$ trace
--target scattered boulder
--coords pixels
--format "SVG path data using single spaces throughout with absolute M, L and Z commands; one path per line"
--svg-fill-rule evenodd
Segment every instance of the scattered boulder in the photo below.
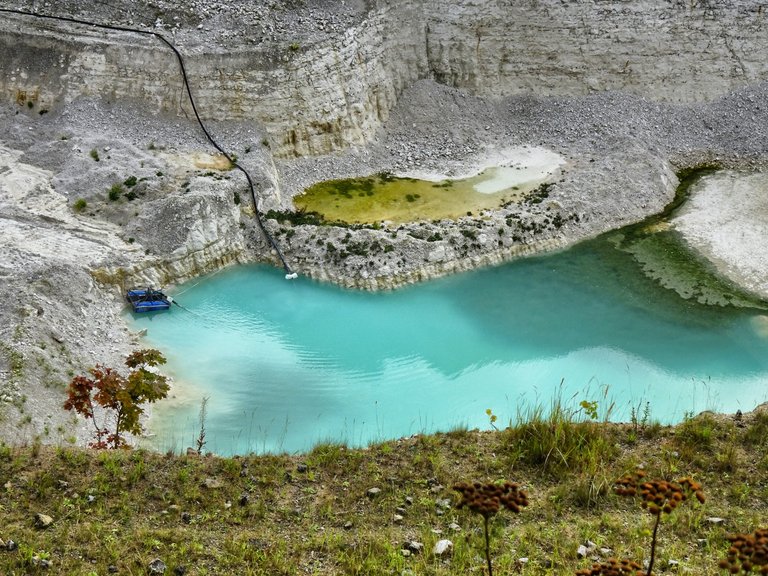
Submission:
M 433 548 L 433 555 L 437 557 L 441 557 L 448 556 L 452 553 L 453 549 L 453 544 L 451 540 L 445 539 L 441 539 L 436 542 Z
M 368 489 L 366 493 L 366 494 L 369 499 L 373 499 L 379 496 L 381 492 L 381 489 L 377 487 L 373 487 L 369 489 Z
M 718 517 L 710 517 L 706 519 L 706 522 L 712 525 L 722 525 L 725 523 L 725 519 Z
M 420 554 L 424 548 L 424 544 L 420 542 L 416 541 L 406 541 L 402 547 L 403 550 L 407 550 L 413 554 Z
M 148 566 L 148 574 L 164 574 L 167 568 L 166 564 L 158 558 L 155 558 Z
M 306 473 L 308 470 L 308 465 L 305 463 L 299 463 L 296 468 L 297 472 L 302 473 Z
M 34 554 L 32 558 L 32 562 L 34 566 L 44 569 L 50 569 L 53 565 L 52 560 L 45 558 L 41 558 L 38 554 Z
M 588 555 L 594 553 L 597 548 L 597 544 L 593 542 L 588 540 L 583 544 L 578 547 L 577 552 L 577 558 L 584 558 Z
M 216 478 L 207 477 L 203 482 L 203 487 L 210 489 L 221 489 L 224 485 L 222 481 Z
M 35 527 L 39 529 L 44 529 L 49 527 L 53 522 L 53 518 L 45 514 L 37 513 L 35 516 L 34 523 Z

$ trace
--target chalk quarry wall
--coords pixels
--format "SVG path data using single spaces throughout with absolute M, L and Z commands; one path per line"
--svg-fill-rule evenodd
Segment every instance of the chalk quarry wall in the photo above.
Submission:
M 687 102 L 712 99 L 733 89 L 763 80 L 768 72 L 768 46 L 765 22 L 767 15 L 760 0 L 616 0 L 612 1 L 530 0 L 524 2 L 473 0 L 378 1 L 365 17 L 341 34 L 333 34 L 306 46 L 291 41 L 263 43 L 253 48 L 235 45 L 229 50 L 208 48 L 203 38 L 198 45 L 182 47 L 201 114 L 208 119 L 250 120 L 261 124 L 269 135 L 274 153 L 281 156 L 322 154 L 367 142 L 387 117 L 403 88 L 425 77 L 491 98 L 523 93 L 542 95 L 581 95 L 592 91 L 621 90 L 660 100 Z M 0 23 L 0 93 L 4 99 L 22 104 L 31 100 L 42 109 L 52 109 L 82 95 L 100 95 L 105 99 L 138 98 L 157 108 L 177 112 L 187 106 L 174 55 L 158 41 L 145 36 L 103 31 L 3 14 Z

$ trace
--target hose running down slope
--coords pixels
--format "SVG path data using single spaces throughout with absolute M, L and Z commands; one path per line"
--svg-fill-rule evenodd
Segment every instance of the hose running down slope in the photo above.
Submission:
M 0 13 L 9 13 L 24 16 L 66 22 L 98 28 L 121 32 L 126 32 L 154 36 L 168 46 L 174 53 L 178 61 L 185 88 L 196 120 L 210 143 L 237 169 L 245 175 L 249 187 L 254 209 L 255 216 L 260 229 L 269 243 L 278 256 L 286 273 L 286 278 L 293 279 L 296 275 L 287 263 L 282 252 L 274 239 L 264 225 L 263 219 L 258 207 L 254 185 L 250 174 L 226 151 L 216 142 L 207 129 L 198 112 L 188 79 L 182 54 L 171 42 L 160 33 L 127 27 L 97 23 L 84 20 L 61 16 L 45 15 L 20 10 L 0 8 Z

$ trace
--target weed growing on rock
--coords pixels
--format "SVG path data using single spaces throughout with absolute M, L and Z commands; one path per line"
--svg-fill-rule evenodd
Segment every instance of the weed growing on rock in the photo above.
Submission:
M 760 574 L 768 574 L 768 528 L 757 529 L 753 534 L 736 534 L 728 535 L 727 539 L 732 543 L 727 553 L 727 557 L 719 563 L 720 568 L 734 574 L 741 572 L 747 574 L 754 571 Z
M 95 149 L 91 149 L 90 153 L 89 153 L 91 157 L 94 161 L 99 162 L 100 160 L 100 158 L 97 149 L 93 148 Z
M 656 518 L 652 534 L 650 557 L 647 576 L 651 576 L 655 559 L 657 543 L 658 529 L 661 520 L 662 514 L 671 514 L 678 506 L 692 495 L 702 504 L 705 500 L 701 485 L 690 477 L 686 477 L 674 482 L 659 480 L 644 481 L 645 474 L 642 470 L 627 474 L 616 481 L 615 486 L 616 495 L 634 497 L 639 495 L 641 499 L 641 507 L 645 509 Z
M 79 198 L 74 202 L 73 207 L 74 211 L 80 213 L 84 211 L 87 207 L 87 201 L 83 198 Z
M 453 488 L 461 494 L 462 498 L 457 508 L 467 507 L 473 512 L 480 514 L 484 519 L 485 547 L 485 553 L 488 569 L 488 575 L 492 576 L 492 567 L 490 555 L 490 544 L 489 519 L 498 513 L 501 508 L 505 508 L 515 513 L 519 513 L 522 507 L 528 506 L 528 498 L 526 492 L 520 489 L 518 484 L 507 481 L 502 484 L 491 483 L 483 484 L 479 482 L 456 484 Z

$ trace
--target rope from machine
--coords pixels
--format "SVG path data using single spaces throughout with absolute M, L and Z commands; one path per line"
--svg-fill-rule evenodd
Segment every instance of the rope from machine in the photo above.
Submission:
M 196 120 L 210 143 L 237 169 L 245 175 L 250 191 L 257 223 L 263 234 L 278 256 L 286 273 L 286 279 L 293 279 L 297 277 L 296 273 L 292 271 L 278 245 L 265 226 L 258 205 L 254 185 L 250 174 L 228 153 L 215 141 L 205 126 L 197 110 L 185 68 L 183 56 L 173 44 L 161 34 L 156 32 L 92 22 L 69 17 L 38 14 L 21 10 L 0 8 L 0 13 L 7 13 L 38 18 L 68 22 L 98 28 L 122 32 L 127 32 L 153 36 L 165 43 L 174 53 L 179 64 L 183 80 Z

